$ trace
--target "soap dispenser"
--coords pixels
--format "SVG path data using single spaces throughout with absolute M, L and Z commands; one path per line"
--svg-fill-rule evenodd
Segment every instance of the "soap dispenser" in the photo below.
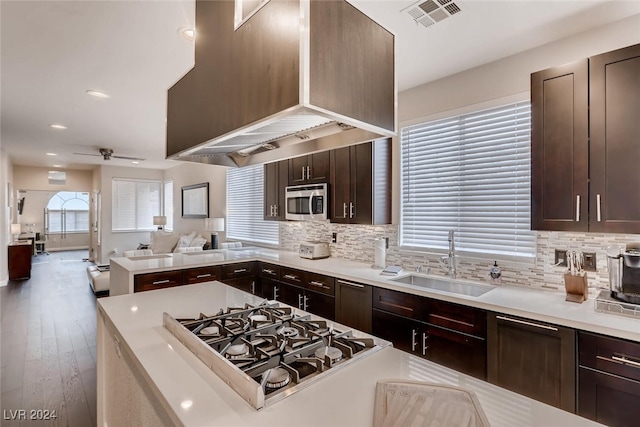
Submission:
M 490 280 L 492 284 L 499 285 L 501 284 L 501 280 L 502 272 L 496 261 L 494 261 L 494 264 L 489 273 L 491 280 Z

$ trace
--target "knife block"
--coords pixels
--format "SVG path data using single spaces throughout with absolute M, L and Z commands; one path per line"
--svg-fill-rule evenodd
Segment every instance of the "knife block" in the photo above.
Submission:
M 572 275 L 569 273 L 564 273 L 564 279 L 566 294 L 565 300 L 571 302 L 582 303 L 588 299 L 588 282 L 586 273 L 576 274 L 578 275 Z

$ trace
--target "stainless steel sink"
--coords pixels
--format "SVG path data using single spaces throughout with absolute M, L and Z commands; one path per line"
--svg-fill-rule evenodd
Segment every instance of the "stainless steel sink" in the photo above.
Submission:
M 459 294 L 476 297 L 480 296 L 494 289 L 494 287 L 490 285 L 476 284 L 464 282 L 442 280 L 434 278 L 410 274 L 406 276 L 390 279 L 391 281 L 421 287 L 457 294 Z

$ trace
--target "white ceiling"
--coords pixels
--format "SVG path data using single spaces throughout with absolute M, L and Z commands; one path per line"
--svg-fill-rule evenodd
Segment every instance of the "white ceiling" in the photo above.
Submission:
M 165 160 L 166 90 L 193 66 L 193 44 L 179 36 L 179 28 L 194 26 L 194 1 L 1 1 L 0 5 L 1 23 L 1 145 L 17 165 L 52 167 L 55 163 L 69 169 L 89 169 L 106 162 L 100 157 L 76 155 L 72 153 L 98 154 L 99 147 L 113 148 L 115 155 L 146 158 L 137 166 L 126 160 L 112 159 L 108 165 L 153 168 L 167 168 L 179 163 Z M 575 1 L 454 0 L 462 8 L 461 12 L 427 29 L 416 24 L 409 15 L 400 11 L 416 2 L 400 0 L 351 0 L 354 4 L 396 34 L 398 88 L 403 90 L 609 23 L 640 12 L 640 1 Z M 102 90 L 110 95 L 110 99 L 96 99 L 85 94 L 88 89 Z M 68 129 L 59 131 L 48 126 L 53 123 L 63 123 Z M 58 153 L 56 157 L 46 156 L 47 152 Z

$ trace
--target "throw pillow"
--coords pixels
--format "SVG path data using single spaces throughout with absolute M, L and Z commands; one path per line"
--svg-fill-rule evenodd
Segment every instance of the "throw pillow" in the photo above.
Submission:
M 176 245 L 180 237 L 177 233 L 167 232 L 161 230 L 151 232 L 151 241 L 149 247 L 153 252 L 154 254 L 171 253 Z
M 206 242 L 207 242 L 205 238 L 200 235 L 199 235 L 193 239 L 189 246 L 192 247 L 198 247 L 202 248 Z

